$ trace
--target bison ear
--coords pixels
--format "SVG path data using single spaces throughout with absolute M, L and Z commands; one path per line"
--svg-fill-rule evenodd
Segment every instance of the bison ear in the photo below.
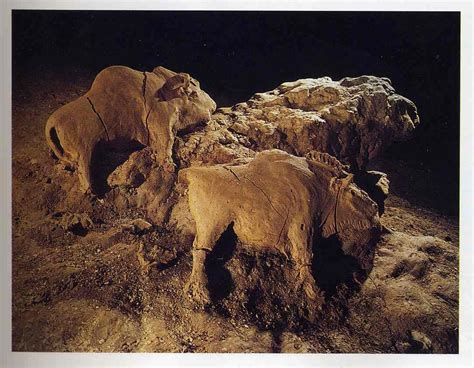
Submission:
M 347 176 L 341 179 L 341 183 L 342 187 L 345 187 L 352 183 L 354 179 L 354 174 L 348 174 Z
M 165 81 L 171 78 L 177 74 L 177 73 L 165 68 L 161 66 L 156 66 L 158 67 L 154 68 L 153 73 L 163 78 Z
M 190 82 L 190 76 L 185 73 L 181 73 L 175 75 L 167 80 L 163 86 L 157 91 L 156 95 L 160 100 L 164 101 L 168 101 L 175 98 L 182 97 L 188 94 L 188 90 Z

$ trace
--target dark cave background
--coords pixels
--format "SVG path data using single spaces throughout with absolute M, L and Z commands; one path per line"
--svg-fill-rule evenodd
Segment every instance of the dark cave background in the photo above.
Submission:
M 421 123 L 412 140 L 392 146 L 385 156 L 410 166 L 427 176 L 409 180 L 426 182 L 418 194 L 431 197 L 433 207 L 446 214 L 457 215 L 459 207 L 460 12 L 217 12 L 137 11 L 62 11 L 14 10 L 12 14 L 13 30 L 13 89 L 16 79 L 23 74 L 40 75 L 45 71 L 82 69 L 95 73 L 110 65 L 124 65 L 141 70 L 151 70 L 159 64 L 173 70 L 188 72 L 201 82 L 201 87 L 212 96 L 219 106 L 229 106 L 248 99 L 253 93 L 272 89 L 283 82 L 308 77 L 329 76 L 333 79 L 366 74 L 389 77 L 398 93 L 410 99 L 417 105 Z

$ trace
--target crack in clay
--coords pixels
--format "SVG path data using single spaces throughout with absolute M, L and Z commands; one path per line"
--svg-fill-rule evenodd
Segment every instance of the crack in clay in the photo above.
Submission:
M 273 206 L 272 201 L 271 201 L 269 196 L 267 195 L 265 191 L 254 182 L 246 176 L 242 176 L 247 180 L 253 185 L 261 191 L 267 199 L 270 204 L 270 205 L 275 212 L 280 216 L 283 217 L 283 215 Z
M 143 79 L 142 90 L 144 105 L 145 113 L 147 110 L 147 101 L 146 97 L 147 81 L 147 76 L 146 72 L 143 72 L 144 77 Z M 149 110 L 146 114 L 145 121 L 145 126 L 147 133 L 147 145 L 151 144 L 150 143 L 150 134 L 149 130 L 148 119 L 153 107 L 153 105 L 152 104 Z
M 195 248 L 192 250 L 197 251 L 204 251 L 208 253 L 212 252 L 212 250 L 207 248 Z
M 339 201 L 340 194 L 342 187 L 342 185 L 341 185 L 338 190 L 336 197 L 335 205 L 334 210 L 334 228 L 335 234 L 339 234 L 337 223 L 337 209 Z
M 148 120 L 150 114 L 153 108 L 154 107 L 150 107 L 150 109 L 147 114 L 145 118 L 145 125 L 147 132 L 147 145 L 150 145 L 150 133 L 149 129 Z
M 282 226 L 280 230 L 277 242 L 275 246 L 277 246 L 279 243 L 281 239 L 282 234 L 287 222 L 289 215 L 290 210 L 288 209 L 286 217 Z
M 146 110 L 147 103 L 146 99 L 146 95 L 147 77 L 146 72 L 143 72 L 143 76 L 144 76 L 143 80 L 142 89 L 142 94 L 143 94 L 145 110 Z
M 239 181 L 240 181 L 240 178 L 238 176 L 230 167 L 224 166 L 225 169 L 231 172 L 234 177 Z
M 270 198 L 262 188 L 260 187 L 254 182 L 246 176 L 242 176 L 262 192 L 267 199 L 269 203 L 272 208 L 279 216 L 283 218 L 283 216 L 274 206 Z M 223 166 L 226 170 L 230 171 L 235 178 L 239 181 L 241 181 L 239 177 L 231 168 L 227 166 Z M 288 213 L 287 215 L 283 226 L 285 225 L 288 217 Z M 280 232 L 279 238 L 280 240 L 281 233 L 283 229 Z M 279 240 L 278 240 L 277 245 L 279 241 Z
M 110 141 L 108 131 L 105 123 L 98 112 L 97 111 L 94 106 L 90 98 L 88 97 L 86 97 L 94 113 L 96 114 L 100 121 L 103 127 L 107 137 L 107 141 L 109 142 Z

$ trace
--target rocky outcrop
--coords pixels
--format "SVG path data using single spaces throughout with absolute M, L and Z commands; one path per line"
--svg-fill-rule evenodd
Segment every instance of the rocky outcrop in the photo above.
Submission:
M 146 209 L 149 217 L 153 219 L 155 223 L 162 223 L 166 218 L 171 203 L 169 198 L 175 184 L 176 174 L 173 166 L 165 166 L 161 165 L 157 156 L 150 146 L 139 151 L 135 152 L 130 155 L 129 159 L 115 169 L 107 178 L 108 185 L 113 189 L 108 195 L 119 209 L 124 209 L 132 207 Z
M 180 161 L 180 166 L 189 166 L 197 164 L 220 163 L 228 162 L 238 157 L 251 157 L 254 151 L 276 148 L 301 156 L 312 150 L 329 153 L 356 170 L 363 170 L 369 161 L 376 157 L 393 142 L 407 140 L 419 122 L 416 107 L 412 102 L 396 93 L 387 78 L 379 78 L 371 76 L 362 76 L 355 78 L 345 78 L 339 81 L 333 81 L 329 78 L 305 79 L 284 83 L 272 91 L 256 94 L 248 101 L 229 108 L 219 109 L 203 130 L 191 133 L 179 139 L 176 156 Z

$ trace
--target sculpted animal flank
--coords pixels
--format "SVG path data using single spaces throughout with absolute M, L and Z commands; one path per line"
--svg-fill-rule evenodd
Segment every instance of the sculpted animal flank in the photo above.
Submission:
M 220 165 L 209 167 L 193 167 L 179 171 L 180 179 L 188 182 L 188 200 L 191 213 L 196 223 L 196 234 L 193 245 L 193 269 L 187 287 L 197 302 L 209 303 L 209 293 L 207 287 L 207 278 L 204 268 L 205 259 L 229 224 L 233 223 L 234 232 L 242 242 L 260 249 L 275 249 L 293 261 L 296 287 L 302 289 L 311 300 L 321 303 L 322 299 L 311 272 L 313 240 L 317 234 L 325 238 L 336 235 L 341 239 L 343 252 L 358 257 L 364 257 L 371 245 L 369 240 L 380 227 L 376 204 L 352 182 L 352 176 L 347 174 L 337 160 L 326 154 L 312 152 L 305 158 L 297 157 L 279 150 L 271 150 L 258 153 L 254 159 L 243 165 L 237 166 Z
M 160 165 L 173 167 L 171 156 L 175 133 L 209 120 L 216 107 L 215 103 L 199 86 L 198 82 L 185 73 L 176 73 L 159 66 L 151 72 L 141 72 L 122 66 L 112 66 L 101 71 L 95 79 L 90 90 L 83 96 L 55 111 L 47 121 L 45 130 L 47 143 L 57 157 L 66 164 L 77 169 L 82 189 L 87 191 L 91 186 L 91 161 L 94 150 L 99 142 L 106 142 L 111 145 L 126 142 L 137 142 L 142 145 L 151 147 Z

